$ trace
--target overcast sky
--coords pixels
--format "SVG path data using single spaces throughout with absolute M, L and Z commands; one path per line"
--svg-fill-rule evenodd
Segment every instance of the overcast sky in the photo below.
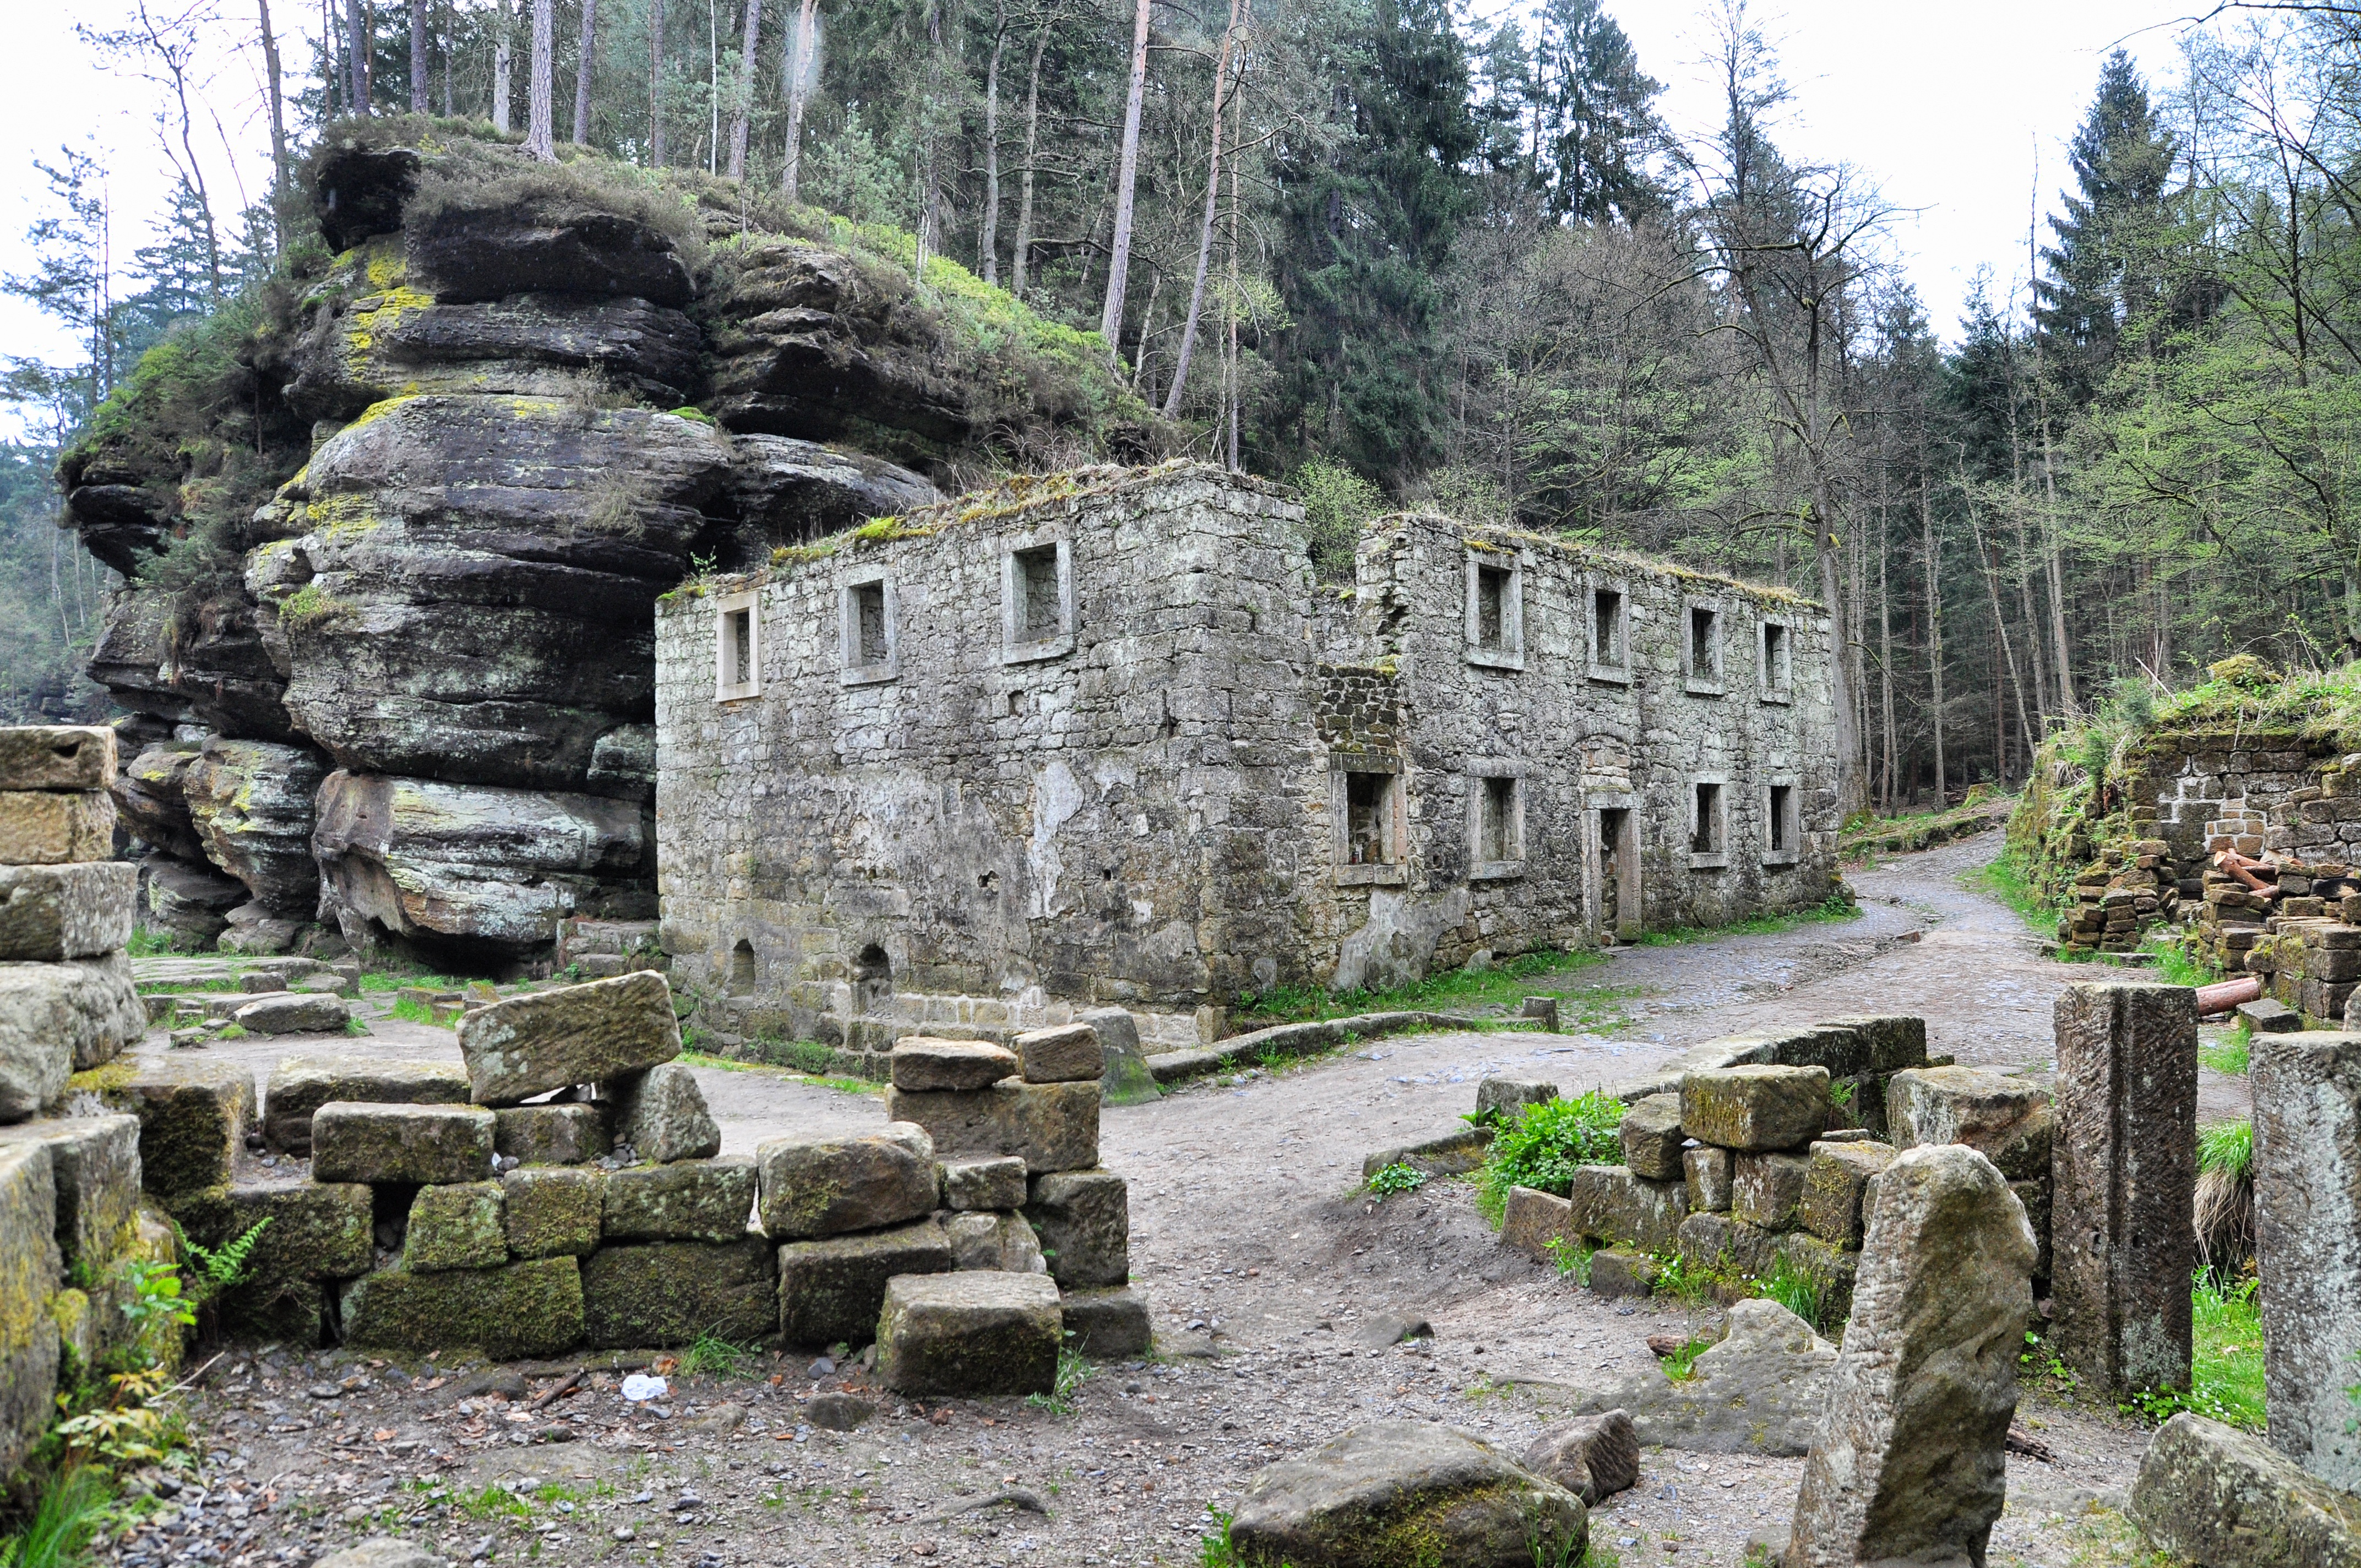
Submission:
M 1760 11 L 1795 95 L 1780 139 L 1795 157 L 1851 162 L 1902 209 L 1892 234 L 1939 333 L 1952 336 L 1972 270 L 1989 264 L 2004 290 L 2023 284 L 2028 209 L 2038 159 L 2040 203 L 2047 213 L 2066 176 L 2063 148 L 2090 101 L 2105 50 L 2123 40 L 2154 83 L 2175 71 L 2179 19 L 2192 9 L 2188 0 L 1788 0 Z M 73 37 L 72 24 L 117 25 L 127 0 L 13 0 L 8 49 L 0 53 L 0 154 L 13 176 L 0 191 L 0 271 L 23 271 L 32 259 L 22 232 L 39 213 L 44 190 L 30 160 L 55 159 L 60 142 L 93 145 L 109 172 L 118 259 L 147 240 L 146 215 L 161 208 L 170 179 L 153 126 L 154 89 L 103 71 Z M 268 177 L 256 60 L 230 52 L 252 25 L 252 0 L 222 0 L 221 54 L 204 64 L 223 128 L 203 122 L 197 142 L 224 211 L 261 192 Z M 1711 37 L 1692 0 L 1623 0 L 1609 6 L 1635 44 L 1644 69 L 1668 86 L 1661 105 L 1676 129 L 1702 129 L 1719 115 L 1704 61 Z M 0 353 L 60 356 L 68 351 L 42 319 L 18 302 L 0 299 Z M 293 29 L 317 25 L 317 6 L 284 0 L 275 12 L 290 71 L 303 71 L 312 56 Z M 168 12 L 190 0 L 160 0 Z

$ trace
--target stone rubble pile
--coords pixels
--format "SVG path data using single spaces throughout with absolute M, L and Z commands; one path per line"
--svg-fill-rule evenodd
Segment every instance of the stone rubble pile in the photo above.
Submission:
M 137 1331 L 123 1315 L 115 1288 L 129 1261 L 171 1261 L 177 1247 L 161 1217 L 142 1207 L 139 1123 L 126 1115 L 65 1115 L 72 1074 L 104 1069 L 144 1032 L 148 1018 L 123 949 L 133 929 L 137 871 L 111 856 L 116 815 L 108 792 L 116 770 L 114 732 L 95 727 L 0 728 L 0 1473 L 13 1468 L 54 1415 L 54 1392 Z
M 2136 949 L 2142 928 L 2178 918 L 2180 902 L 2178 883 L 2169 861 L 2169 845 L 2158 838 L 2110 844 L 2070 884 L 2076 905 L 2060 914 L 2056 939 L 2069 950 L 2123 952 Z

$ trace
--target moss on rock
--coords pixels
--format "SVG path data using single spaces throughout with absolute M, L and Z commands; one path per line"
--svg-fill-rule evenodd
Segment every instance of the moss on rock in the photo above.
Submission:
M 343 1307 L 346 1343 L 357 1348 L 412 1352 L 475 1348 L 496 1359 L 555 1355 L 581 1341 L 585 1324 L 581 1270 L 572 1256 L 511 1263 L 499 1268 L 418 1274 L 401 1268 L 382 1269 L 354 1282 L 344 1291 Z

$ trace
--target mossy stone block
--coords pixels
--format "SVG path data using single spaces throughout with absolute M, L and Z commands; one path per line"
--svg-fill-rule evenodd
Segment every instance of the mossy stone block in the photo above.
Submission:
M 686 1344 L 706 1332 L 740 1344 L 772 1341 L 778 1331 L 772 1249 L 763 1238 L 755 1236 L 730 1243 L 674 1242 L 601 1247 L 581 1263 L 586 1338 L 594 1348 Z
M 947 1274 L 896 1277 L 888 1281 L 876 1330 L 878 1375 L 884 1386 L 911 1395 L 1009 1396 L 1053 1392 L 1061 1337 L 1060 1300 L 1056 1285 L 1041 1275 L 977 1271 Z
M 572 1256 L 514 1262 L 497 1268 L 417 1274 L 402 1268 L 381 1269 L 350 1284 L 343 1295 L 346 1343 L 357 1348 L 421 1353 L 431 1350 L 476 1349 L 497 1360 L 552 1356 L 576 1345 L 584 1334 L 584 1300 L 579 1266 Z
M 366 1184 L 280 1180 L 229 1184 L 194 1195 L 181 1203 L 176 1217 L 192 1241 L 208 1248 L 221 1248 L 263 1223 L 247 1259 L 247 1277 L 221 1299 L 222 1332 L 234 1340 L 277 1340 L 304 1347 L 320 1343 L 327 1290 L 334 1281 L 366 1275 L 374 1264 L 372 1193 Z
M 1127 1186 L 1123 1177 L 1104 1169 L 1045 1174 L 1032 1178 L 1025 1217 L 1038 1233 L 1050 1276 L 1062 1287 L 1118 1286 L 1129 1279 Z
M 1811 1146 L 1800 1210 L 1802 1228 L 1839 1247 L 1858 1249 L 1863 1237 L 1863 1206 L 1868 1182 L 1895 1157 L 1896 1151 L 1888 1145 L 1868 1141 L 1815 1142 Z
M 404 1240 L 403 1266 L 414 1273 L 497 1266 L 508 1259 L 502 1183 L 496 1181 L 421 1186 L 411 1206 Z
M 76 1077 L 70 1088 L 92 1087 L 109 1109 L 137 1115 L 140 1124 L 138 1146 L 143 1187 L 170 1211 L 179 1201 L 231 1181 L 236 1155 L 255 1118 L 255 1092 L 250 1069 L 236 1063 L 173 1061 L 126 1068 L 117 1063 Z
M 0 1128 L 0 1145 L 38 1141 L 49 1146 L 57 1200 L 56 1237 L 66 1270 L 93 1280 L 114 1269 L 127 1250 L 141 1192 L 140 1125 L 135 1115 L 114 1113 L 105 1115 L 47 1118 Z
M 1148 1302 L 1135 1288 L 1125 1287 L 1062 1290 L 1060 1295 L 1064 1342 L 1078 1354 L 1100 1360 L 1124 1360 L 1147 1355 L 1152 1345 L 1152 1328 Z
M 609 1174 L 604 1184 L 601 1230 L 607 1242 L 678 1241 L 735 1242 L 747 1234 L 759 1186 L 753 1159 L 741 1156 L 628 1168 Z
M 495 1117 L 491 1112 L 472 1106 L 388 1104 L 335 1102 L 323 1105 L 313 1118 L 313 1175 L 320 1180 L 380 1183 L 455 1184 L 488 1180 L 493 1174 Z
M 503 1108 L 496 1111 L 495 1150 L 501 1157 L 517 1159 L 525 1165 L 578 1165 L 597 1160 L 610 1152 L 611 1140 L 606 1115 L 600 1107 L 581 1102 Z
M 778 1288 L 780 1325 L 785 1343 L 796 1346 L 824 1346 L 840 1342 L 863 1344 L 875 1331 L 888 1279 L 903 1275 L 950 1272 L 954 1263 L 949 1239 L 939 1223 L 931 1216 L 917 1223 L 883 1231 L 788 1243 L 778 1248 Z
M 62 1266 L 56 1238 L 56 1200 L 50 1149 L 44 1144 L 29 1143 L 0 1146 L 0 1354 L 20 1352 L 46 1332 L 54 1339 L 54 1327 L 47 1316 L 46 1302 L 61 1285 Z
M 878 1228 L 921 1217 L 936 1209 L 939 1187 L 931 1141 L 920 1128 L 896 1122 L 873 1134 L 856 1137 L 767 1139 L 754 1154 L 760 1178 L 760 1226 L 774 1240 L 802 1239 Z
M 600 1244 L 605 1175 L 593 1168 L 529 1166 L 506 1172 L 501 1179 L 508 1250 L 518 1258 L 590 1255 Z
M 1800 1149 L 1825 1129 L 1828 1121 L 1830 1075 L 1823 1066 L 1748 1065 L 1687 1073 L 1680 1084 L 1681 1124 L 1687 1136 L 1705 1144 L 1743 1152 Z

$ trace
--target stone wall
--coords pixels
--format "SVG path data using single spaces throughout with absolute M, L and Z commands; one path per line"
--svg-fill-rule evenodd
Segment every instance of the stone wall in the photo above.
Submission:
M 1802 600 L 1433 518 L 1387 519 L 1363 543 L 1348 615 L 1312 579 L 1293 502 L 1266 484 L 1180 463 L 1023 481 L 778 558 L 770 570 L 688 585 L 657 611 L 658 848 L 664 946 L 725 1028 L 870 1046 L 912 1031 L 1000 1036 L 1109 1003 L 1139 1013 L 1144 1044 L 1183 1044 L 1242 994 L 1286 985 L 1391 986 L 1473 957 L 1582 943 L 1602 929 L 1600 813 L 1629 812 L 1617 854 L 1621 927 L 1721 920 L 1827 895 L 1835 824 L 1824 621 Z M 1710 847 L 1691 849 L 1697 784 L 1719 789 Z M 1685 653 L 1689 612 L 1708 611 L 1707 669 L 1692 680 Z M 1620 594 L 1605 660 L 1589 647 L 1599 588 Z M 1786 678 L 1767 690 L 1757 666 L 1768 621 Z M 1765 819 L 1777 786 L 1784 847 L 1773 852 Z

